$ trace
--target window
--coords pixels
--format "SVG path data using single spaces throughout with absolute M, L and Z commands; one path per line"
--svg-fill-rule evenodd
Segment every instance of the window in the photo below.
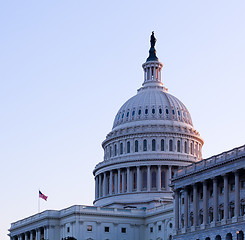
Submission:
M 147 188 L 147 173 L 145 169 L 142 174 L 142 188 L 145 189 Z
M 156 188 L 156 171 L 153 171 L 151 177 L 152 188 Z
M 147 151 L 147 140 L 145 138 L 143 141 L 143 151 Z
M 138 115 L 141 115 L 141 109 L 138 110 Z
M 171 138 L 169 141 L 169 151 L 173 151 L 173 140 Z
M 169 112 L 167 108 L 166 110 L 166 114 L 169 114 Z
M 204 199 L 203 198 L 203 191 L 201 189 L 200 194 L 200 200 Z
M 120 143 L 120 154 L 123 154 L 123 143 Z
M 175 111 L 173 109 L 172 112 L 173 116 L 175 113 Z
M 211 198 L 213 195 L 213 189 L 210 189 L 210 190 L 209 194 Z
M 199 220 L 200 224 L 203 224 L 203 211 L 202 209 L 199 213 Z
M 180 140 L 178 140 L 177 143 L 177 152 L 181 152 L 181 147 Z
M 135 114 L 135 110 L 132 111 L 132 116 L 136 115 Z
M 109 156 L 112 157 L 112 147 L 110 145 L 109 152 Z
M 241 187 L 244 188 L 245 188 L 245 181 L 241 181 Z
M 152 114 L 155 114 L 155 109 L 153 108 L 152 110 Z
M 122 118 L 124 118 L 124 112 L 122 115 Z
M 136 190 L 137 184 L 136 185 L 137 179 L 137 175 L 135 170 L 133 173 L 133 190 Z
M 130 142 L 128 140 L 127 145 L 127 153 L 130 153 Z
M 161 151 L 164 151 L 164 139 L 161 139 Z
M 190 146 L 191 150 L 191 154 L 193 154 L 193 145 L 192 141 Z
M 145 114 L 148 114 L 148 109 L 146 108 L 145 110 Z
M 129 116 L 129 112 L 127 112 L 126 116 L 128 117 Z
M 220 194 L 224 194 L 224 187 L 222 185 L 220 188 Z
M 105 226 L 104 230 L 105 232 L 109 232 L 109 227 L 107 226 Z
M 162 109 L 160 108 L 159 110 L 159 114 L 162 114 Z
M 87 231 L 91 232 L 92 230 L 92 225 L 87 225 Z
M 70 227 L 67 227 L 67 231 L 69 234 L 70 231 Z
M 213 208 L 209 208 L 209 222 L 210 224 L 213 220 Z
M 184 204 L 184 198 L 182 198 L 182 204 Z
M 161 188 L 165 188 L 165 172 L 162 168 L 161 173 Z
M 161 225 L 158 225 L 158 231 L 161 231 Z
M 121 233 L 126 233 L 126 228 L 124 227 L 121 228 Z
M 118 155 L 117 154 L 117 145 L 115 143 L 114 148 L 114 156 Z
M 154 138 L 152 141 L 152 151 L 156 151 L 156 140 Z
M 150 227 L 150 231 L 152 234 L 153 231 L 153 227 Z
M 170 222 L 169 227 L 172 228 L 173 226 L 172 222 L 171 224 Z
M 135 152 L 138 152 L 138 140 L 135 140 Z
M 184 150 L 186 154 L 187 152 L 187 142 L 185 141 L 184 146 Z
M 231 191 L 235 191 L 235 184 L 233 183 L 232 182 L 230 186 L 231 190 Z
M 193 212 L 192 213 L 191 211 L 189 220 L 190 222 L 190 226 L 193 226 Z
M 193 193 L 191 193 L 190 196 L 190 202 L 193 202 Z

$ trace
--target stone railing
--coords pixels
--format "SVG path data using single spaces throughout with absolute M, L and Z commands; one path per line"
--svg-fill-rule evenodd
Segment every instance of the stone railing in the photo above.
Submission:
M 228 161 L 231 159 L 243 156 L 245 156 L 245 145 L 238 147 L 226 152 L 221 153 L 221 154 L 210 157 L 211 158 L 204 159 L 200 161 L 184 167 L 181 167 L 177 172 L 176 170 L 174 178 L 177 178 L 193 172 L 197 170 L 203 169 L 203 168 L 218 164 L 222 163 L 223 162 Z

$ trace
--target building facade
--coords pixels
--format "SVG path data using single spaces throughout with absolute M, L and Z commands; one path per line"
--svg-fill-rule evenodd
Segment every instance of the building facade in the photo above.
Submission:
M 213 239 L 217 240 L 224 239 L 230 240 L 233 239 L 244 239 L 245 223 L 245 145 L 240 147 L 213 157 L 209 158 L 179 169 L 172 180 L 172 184 L 174 191 L 174 208 L 175 230 L 175 239 L 190 239 L 208 240 Z
M 104 151 L 104 160 L 97 164 L 93 172 L 95 180 L 95 195 L 94 206 L 74 206 L 58 211 L 48 210 L 13 223 L 12 222 L 9 235 L 11 240 L 62 240 L 72 237 L 78 240 L 154 240 L 191 239 L 208 240 L 203 232 L 209 229 L 228 228 L 229 224 L 239 224 L 243 222 L 244 209 L 240 209 L 243 202 L 243 187 L 236 184 L 243 184 L 242 176 L 244 163 L 244 146 L 227 153 L 223 164 L 221 157 L 215 156 L 210 159 L 202 160 L 202 147 L 204 142 L 197 130 L 194 129 L 190 113 L 181 101 L 169 93 L 161 80 L 161 72 L 163 65 L 157 58 L 155 47 L 156 40 L 153 32 L 151 36 L 151 45 L 148 58 L 143 65 L 144 77 L 143 83 L 137 94 L 124 103 L 115 116 L 113 127 L 102 144 Z M 212 185 L 217 200 L 214 206 L 211 198 L 207 198 L 207 191 L 210 195 L 211 176 L 215 177 L 216 185 Z M 222 181 L 224 194 L 219 196 L 215 190 L 220 189 Z M 240 227 L 239 234 L 240 239 L 245 228 Z M 192 176 L 196 176 L 196 181 L 192 188 Z M 224 168 L 228 158 L 232 164 Z M 220 218 L 220 211 L 223 205 L 223 218 Z M 226 189 L 235 187 L 235 193 Z M 210 239 L 215 239 L 214 235 L 210 234 Z M 202 190 L 202 200 L 197 200 L 201 195 Z M 230 205 L 234 206 L 234 210 L 231 210 Z M 173 205 L 173 195 L 176 199 Z M 225 240 L 224 234 L 220 237 Z M 237 151 L 235 156 L 232 151 Z M 213 214 L 209 215 L 212 209 Z M 210 161 L 214 158 L 214 162 Z M 210 169 L 206 169 L 208 165 Z

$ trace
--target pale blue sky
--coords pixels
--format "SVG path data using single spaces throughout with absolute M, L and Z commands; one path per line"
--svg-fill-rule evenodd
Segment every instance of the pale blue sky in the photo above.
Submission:
M 191 114 L 194 125 L 205 141 L 203 156 L 207 157 L 244 144 L 245 130 L 244 126 L 245 114 L 244 107 L 245 67 L 245 1 L 211 0 L 202 0 L 118 1 L 66 1 L 58 0 L 48 1 L 15 0 L 0 2 L 0 109 L 1 113 L 0 124 L 1 197 L 0 202 L 0 240 L 7 240 L 7 230 L 12 222 L 36 213 L 38 208 L 38 187 L 49 197 L 47 202 L 41 201 L 41 209 L 60 209 L 76 204 L 84 204 L 91 205 L 94 197 L 94 184 L 92 170 L 97 163 L 103 160 L 103 152 L 100 144 L 111 129 L 115 114 L 122 104 L 130 97 L 134 95 L 143 82 L 143 72 L 141 66 L 148 56 L 150 34 L 154 29 L 157 40 L 156 48 L 158 57 L 164 65 L 162 73 L 164 85 L 187 106 Z

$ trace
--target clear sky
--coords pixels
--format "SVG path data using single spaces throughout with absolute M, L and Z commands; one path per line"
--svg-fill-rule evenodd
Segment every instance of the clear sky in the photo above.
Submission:
M 120 1 L 44 0 L 40 1 L 26 0 L 19 1 L 15 0 L 7 1 L 1 0 L 0 5 L 0 158 L 1 165 L 0 184 L 1 195 L 0 202 L 0 240 L 7 240 L 7 230 L 12 222 L 37 213 L 38 209 L 38 189 L 48 196 L 48 202 L 41 200 L 41 210 L 52 209 L 61 209 L 76 204 L 92 205 L 94 197 L 94 182 L 92 172 L 95 165 L 104 159 L 101 143 L 111 129 L 114 117 L 122 104 L 129 98 L 134 95 L 143 82 L 142 65 L 148 56 L 150 33 L 155 30 L 157 55 L 164 66 L 162 73 L 164 85 L 187 106 L 191 114 L 194 125 L 204 139 L 203 157 L 208 157 L 244 144 L 245 128 L 244 94 L 245 80 L 245 0 L 174 0 L 136 1 L 128 0 Z

